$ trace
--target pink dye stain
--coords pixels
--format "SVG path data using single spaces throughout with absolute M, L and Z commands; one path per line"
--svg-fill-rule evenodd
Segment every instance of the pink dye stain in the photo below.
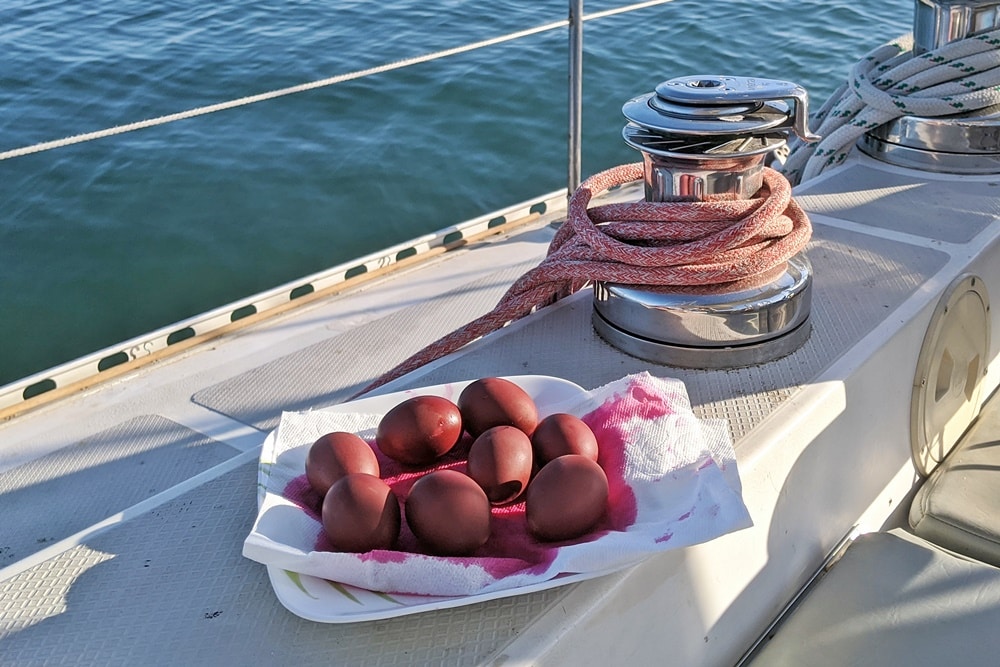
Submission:
M 283 491 L 283 496 L 304 510 L 309 516 L 319 522 L 321 517 L 320 511 L 323 499 L 318 492 L 312 488 L 305 474 L 293 479 L 288 483 Z
M 652 420 L 673 413 L 669 401 L 655 390 L 644 385 L 639 377 L 621 394 L 614 397 L 581 418 L 594 432 L 600 444 L 599 463 L 607 474 L 609 485 L 609 510 L 604 520 L 589 534 L 579 539 L 563 542 L 540 542 L 528 532 L 523 497 L 505 505 L 492 507 L 491 536 L 483 546 L 469 557 L 440 557 L 457 565 L 479 567 L 496 579 L 518 573 L 541 573 L 549 566 L 562 546 L 593 541 L 612 531 L 623 531 L 634 523 L 637 515 L 636 499 L 625 479 L 627 429 L 622 416 Z M 387 457 L 371 442 L 379 464 L 382 478 L 393 490 L 401 504 L 402 526 L 395 550 L 378 550 L 356 555 L 361 560 L 382 563 L 404 562 L 412 554 L 429 554 L 421 546 L 407 524 L 403 507 L 413 483 L 431 470 L 452 469 L 465 473 L 467 452 L 472 440 L 466 435 L 456 447 L 431 467 L 417 468 L 405 466 Z M 292 479 L 282 494 L 319 523 L 322 498 L 310 487 L 305 474 Z M 319 551 L 333 551 L 322 529 L 319 525 L 314 548 Z M 657 541 L 667 541 L 673 536 L 668 533 Z
M 600 444 L 599 462 L 609 479 L 609 529 L 623 531 L 634 523 L 637 515 L 637 504 L 633 491 L 625 480 L 626 456 L 626 446 L 629 436 L 626 420 L 641 419 L 651 421 L 673 413 L 673 409 L 668 399 L 656 390 L 645 385 L 643 378 L 634 378 L 623 392 L 614 396 L 593 411 L 583 416 L 582 420 L 591 428 Z
M 375 550 L 364 553 L 358 554 L 359 561 L 373 561 L 379 563 L 400 563 L 406 561 L 412 554 L 406 552 L 390 550 Z
M 519 572 L 540 572 L 545 570 L 555 557 L 559 544 L 538 542 L 528 531 L 523 500 L 492 508 L 491 536 L 486 544 L 468 557 L 439 557 L 456 564 L 480 567 L 495 579 Z M 400 534 L 395 550 L 376 550 L 356 555 L 360 560 L 381 563 L 401 563 L 414 554 L 430 555 L 420 544 L 405 520 L 404 503 L 413 485 L 420 477 L 434 470 L 449 469 L 465 472 L 467 453 L 472 440 L 466 435 L 460 443 L 431 467 L 415 468 L 401 464 L 387 457 L 371 442 L 380 466 L 380 476 L 392 489 L 400 503 L 402 520 Z M 309 486 L 308 478 L 303 474 L 291 480 L 283 491 L 283 496 L 298 506 L 317 522 L 321 522 L 322 497 Z M 317 525 L 317 534 L 313 549 L 319 551 L 334 551 L 321 527 Z

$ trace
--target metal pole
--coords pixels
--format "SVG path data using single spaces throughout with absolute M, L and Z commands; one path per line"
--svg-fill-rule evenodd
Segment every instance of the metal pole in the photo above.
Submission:
M 581 137 L 583 58 L 583 0 L 569 0 L 569 95 L 568 138 L 568 163 L 567 196 L 571 197 L 580 184 L 581 174 Z

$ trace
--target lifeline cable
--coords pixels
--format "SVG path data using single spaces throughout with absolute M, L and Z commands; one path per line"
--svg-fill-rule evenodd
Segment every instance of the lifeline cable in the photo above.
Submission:
M 753 198 L 742 200 L 720 200 L 685 202 L 639 202 L 602 205 L 587 209 L 592 197 L 615 186 L 642 179 L 642 163 L 617 166 L 588 178 L 571 197 L 566 221 L 555 235 L 543 261 L 516 281 L 492 310 L 424 348 L 374 381 L 357 395 L 365 393 L 441 357 L 540 308 L 569 295 L 593 281 L 676 287 L 679 291 L 719 286 L 732 290 L 754 285 L 784 269 L 786 261 L 806 246 L 812 232 L 808 217 L 791 197 L 791 187 L 786 178 L 771 169 L 764 169 L 764 187 Z
M 858 139 L 870 130 L 905 115 L 936 117 L 976 110 L 1000 103 L 1000 29 L 966 38 L 914 56 L 912 35 L 906 35 L 872 50 L 853 66 L 848 81 L 840 86 L 812 117 L 814 130 L 824 138 L 817 144 L 808 144 L 793 139 L 791 151 L 781 170 L 794 185 L 813 178 L 827 169 L 843 163 Z
M 460 54 L 569 26 L 569 20 L 563 19 L 538 26 L 467 44 L 309 82 L 269 91 L 134 122 L 122 124 L 96 131 L 82 133 L 18 148 L 0 151 L 0 161 L 14 158 L 175 122 L 330 86 Z M 669 3 L 674 0 L 644 0 L 630 4 L 584 15 L 580 20 L 585 22 L 600 19 Z

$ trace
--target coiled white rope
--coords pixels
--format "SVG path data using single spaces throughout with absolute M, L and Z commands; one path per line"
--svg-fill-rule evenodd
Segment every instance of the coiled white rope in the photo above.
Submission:
M 914 57 L 912 35 L 906 35 L 871 51 L 854 65 L 849 77 L 811 117 L 812 130 L 824 138 L 816 144 L 808 144 L 796 139 L 781 170 L 792 183 L 803 182 L 844 161 L 859 138 L 868 131 L 904 115 L 928 117 L 943 116 L 980 109 L 1000 103 L 1000 29 L 954 42 Z

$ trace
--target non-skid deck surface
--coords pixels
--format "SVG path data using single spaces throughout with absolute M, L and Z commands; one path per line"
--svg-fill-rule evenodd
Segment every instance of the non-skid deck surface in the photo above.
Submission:
M 3 510 L 3 522 L 0 531 L 0 568 L 25 557 L 54 542 L 86 528 L 237 454 L 235 449 L 159 416 L 147 415 L 135 418 L 0 475 L 0 506 Z
M 558 601 L 566 589 L 557 589 L 405 617 L 354 624 L 330 625 L 303 620 L 286 611 L 275 598 L 265 568 L 240 556 L 242 543 L 255 517 L 257 463 L 252 461 L 149 512 L 90 539 L 0 583 L 0 664 L 21 667 L 63 665 L 250 665 L 465 665 L 476 664 L 511 640 L 517 632 Z
M 808 254 L 815 272 L 811 337 L 804 346 L 786 358 L 756 367 L 721 371 L 686 370 L 656 365 L 620 353 L 597 336 L 590 323 L 591 301 L 588 294 L 579 294 L 480 341 L 455 358 L 406 383 L 426 385 L 490 375 L 538 374 L 562 377 L 589 389 L 634 372 L 649 371 L 655 375 L 677 377 L 685 381 L 694 406 L 701 416 L 728 419 L 735 438 L 748 432 L 797 388 L 812 379 L 881 322 L 947 261 L 946 253 L 817 224 Z M 226 381 L 196 394 L 195 402 L 261 429 L 274 427 L 281 410 L 298 410 L 318 407 L 346 399 L 398 358 L 401 331 L 419 348 L 484 312 L 483 295 L 501 293 L 526 267 L 517 267 L 463 290 L 442 296 L 435 304 L 410 307 L 379 320 Z
M 282 411 L 308 410 L 342 402 L 362 389 L 374 379 L 426 345 L 482 314 L 491 310 L 516 279 L 538 263 L 539 258 L 532 258 L 443 294 L 428 302 L 408 307 L 370 323 L 323 341 L 198 392 L 192 397 L 194 402 L 262 430 L 270 430 L 276 425 Z
M 806 211 L 854 221 L 868 226 L 917 235 L 953 243 L 966 243 L 1000 217 L 1000 182 L 991 183 L 984 189 L 982 182 L 949 180 L 945 181 L 930 180 L 918 173 L 896 174 L 861 166 L 836 173 L 816 184 L 808 183 L 804 194 L 798 194 L 795 198 Z

